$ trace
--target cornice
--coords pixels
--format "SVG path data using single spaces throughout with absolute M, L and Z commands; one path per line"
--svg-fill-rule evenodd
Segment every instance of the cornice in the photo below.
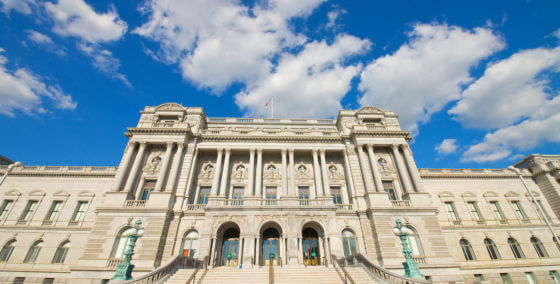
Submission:
M 201 134 L 202 141 L 222 141 L 226 140 L 241 141 L 257 142 L 264 141 L 271 141 L 294 142 L 310 142 L 308 141 L 317 142 L 332 142 L 342 143 L 343 139 L 339 136 L 299 136 L 295 135 L 285 136 L 271 136 L 259 135 L 255 136 L 249 135 L 234 135 L 212 134 Z
M 83 167 L 61 166 L 24 166 L 23 168 L 19 167 L 10 172 L 8 176 L 15 177 L 59 177 L 82 178 L 112 178 L 116 175 L 117 169 L 116 167 Z M 5 173 L 6 169 L 2 168 L 0 171 L 0 175 Z

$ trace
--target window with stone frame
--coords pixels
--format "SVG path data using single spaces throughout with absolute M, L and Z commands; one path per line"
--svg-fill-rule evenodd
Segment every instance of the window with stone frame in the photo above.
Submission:
M 385 192 L 387 192 L 388 195 L 390 200 L 397 200 L 396 195 L 394 189 L 393 182 L 389 180 L 385 180 L 387 181 L 382 181 L 383 188 Z
M 460 246 L 463 253 L 466 261 L 472 261 L 476 260 L 476 258 L 472 247 L 469 241 L 465 239 L 461 239 L 460 242 Z
M 70 246 L 70 241 L 65 241 L 58 247 L 55 253 L 51 263 L 55 264 L 59 264 L 64 263 L 66 257 L 68 253 Z
M 36 260 L 41 250 L 43 243 L 44 242 L 40 240 L 33 243 L 33 244 L 28 251 L 28 252 L 25 257 L 23 263 L 34 263 Z
M 501 221 L 505 220 L 505 218 L 503 214 L 500 206 L 498 202 L 499 201 L 490 201 L 489 204 L 492 211 L 497 220 Z
M 45 220 L 48 221 L 55 221 L 60 213 L 61 209 L 62 209 L 63 201 L 53 201 L 46 216 Z
M 458 215 L 457 215 L 454 203 L 453 201 L 448 201 L 444 202 L 444 205 L 449 217 L 452 221 L 459 221 Z
M 34 213 L 38 204 L 38 201 L 36 200 L 29 200 L 26 206 L 19 219 L 21 221 L 26 221 L 30 220 Z
M 156 181 L 154 180 L 146 180 L 143 186 L 141 194 L 139 197 L 139 200 L 148 200 L 150 193 L 153 192 L 156 184 Z
M 511 237 L 509 238 L 508 239 L 508 243 L 511 249 L 513 254 L 516 259 L 520 259 L 525 258 L 524 254 L 520 245 L 517 241 L 517 240 Z
M 490 259 L 494 260 L 501 259 L 501 256 L 495 243 L 492 239 L 488 238 L 486 238 L 485 240 L 484 238 L 484 243 L 488 252 Z
M 265 193 L 266 205 L 276 205 L 277 203 L 277 187 L 275 186 L 267 186 L 265 190 Z
M 210 187 L 205 186 L 200 188 L 198 198 L 198 204 L 207 204 L 208 202 L 208 198 L 210 195 L 211 191 L 211 187 Z
M 83 220 L 85 216 L 86 211 L 88 206 L 89 201 L 79 201 L 76 207 L 71 220 L 75 222 L 78 222 Z
M 0 209 L 0 221 L 1 221 L 6 219 L 14 203 L 14 200 L 4 200 Z
M 467 206 L 471 215 L 475 221 L 481 221 L 483 220 L 480 214 L 480 211 L 476 202 L 474 201 L 469 201 L 468 203 L 467 201 Z
M 514 211 L 516 215 L 519 220 L 527 220 L 527 217 L 524 211 L 520 202 L 521 201 L 515 200 L 510 202 Z
M 331 186 L 330 188 L 334 204 L 342 204 L 343 202 L 342 203 L 341 187 L 339 186 Z
M 7 262 L 9 259 L 15 247 L 16 241 L 17 240 L 10 240 L 6 242 L 0 251 L 0 262 Z
M 533 235 L 530 239 L 531 242 L 539 258 L 543 258 L 548 257 L 548 253 L 547 253 L 546 249 L 540 239 L 534 236 Z

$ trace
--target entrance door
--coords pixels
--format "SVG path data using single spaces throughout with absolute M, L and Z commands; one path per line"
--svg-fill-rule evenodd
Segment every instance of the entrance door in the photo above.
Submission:
M 303 236 L 302 243 L 303 253 L 304 265 L 311 266 L 320 265 L 320 257 L 318 241 L 318 235 L 315 230 L 310 228 L 303 229 Z
M 225 266 L 238 266 L 239 237 L 239 231 L 235 229 L 228 229 L 224 234 L 221 253 L 220 261 L 220 265 Z
M 262 239 L 263 239 L 262 244 L 262 263 L 267 266 L 270 265 L 278 265 L 279 253 L 279 241 L 280 235 L 277 229 L 272 228 L 268 228 L 263 232 Z M 272 259 L 272 264 L 271 262 Z

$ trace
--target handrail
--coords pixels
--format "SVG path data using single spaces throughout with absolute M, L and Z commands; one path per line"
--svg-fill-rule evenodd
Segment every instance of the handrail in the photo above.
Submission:
M 353 263 L 357 262 L 363 265 L 367 270 L 371 276 L 382 282 L 391 283 L 421 284 L 429 284 L 430 282 L 426 280 L 415 278 L 410 278 L 399 275 L 384 268 L 372 262 L 363 255 L 359 253 L 357 254 L 351 255 L 343 258 L 344 261 L 348 263 Z
M 161 280 L 164 280 L 172 275 L 176 271 L 181 268 L 200 266 L 200 264 L 205 262 L 197 259 L 181 255 L 177 255 L 153 271 L 138 278 L 123 282 L 127 284 L 147 284 L 156 283 Z M 206 257 L 203 259 L 207 259 L 207 255 Z
M 342 261 L 342 259 L 339 259 L 335 256 L 337 255 L 332 254 L 331 256 L 333 260 L 333 263 L 337 263 L 338 267 L 341 269 L 344 274 L 345 278 L 345 284 L 346 282 L 346 278 L 351 284 L 355 284 L 355 282 L 353 279 L 347 271 L 344 266 L 344 264 Z
M 206 271 L 208 268 L 206 264 L 207 262 L 208 256 L 206 256 L 201 260 L 203 261 L 198 262 L 198 263 L 195 269 L 191 275 L 187 280 L 186 283 L 189 284 L 191 283 L 191 281 L 194 283 L 196 275 L 202 266 Z

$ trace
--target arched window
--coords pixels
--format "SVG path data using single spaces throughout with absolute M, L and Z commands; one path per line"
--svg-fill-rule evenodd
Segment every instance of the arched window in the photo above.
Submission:
M 357 253 L 356 247 L 356 243 L 354 233 L 350 230 L 345 228 L 342 232 L 342 240 L 343 244 L 344 254 L 346 256 L 352 255 Z
M 3 246 L 0 252 L 0 262 L 7 262 L 9 259 L 14 249 L 16 242 L 16 240 L 10 240 Z
M 52 260 L 52 263 L 55 264 L 59 264 L 64 263 L 66 257 L 68 253 L 70 246 L 70 241 L 65 241 L 58 247 Z
M 530 239 L 536 251 L 538 256 L 542 258 L 547 257 L 548 257 L 548 254 L 542 242 L 537 237 L 533 236 Z
M 411 230 L 414 234 L 407 235 L 407 240 L 411 250 L 413 256 L 419 256 L 424 254 L 423 251 L 418 234 L 414 228 L 409 226 L 406 227 Z
M 190 257 L 195 257 L 198 245 L 198 232 L 194 230 L 193 230 L 186 234 L 183 240 L 183 255 Z
M 472 261 L 476 259 L 471 245 L 469 241 L 465 239 L 461 239 L 460 241 L 460 245 L 464 255 L 466 261 Z
M 518 259 L 523 258 L 524 258 L 524 255 L 522 250 L 519 244 L 515 239 L 510 237 L 509 239 L 508 237 L 508 243 L 513 253 L 514 257 Z
M 496 244 L 491 239 L 487 238 L 483 240 L 486 247 L 490 257 L 493 260 L 501 259 L 501 257 L 497 248 Z
M 127 227 L 123 229 L 122 229 L 115 239 L 115 240 L 111 254 L 111 258 L 122 258 L 127 247 L 129 242 L 129 240 L 128 236 L 123 235 L 125 234 L 123 233 L 131 227 Z
M 40 240 L 33 243 L 33 244 L 30 248 L 24 260 L 24 263 L 33 263 L 35 262 L 40 251 L 42 247 L 43 241 Z

